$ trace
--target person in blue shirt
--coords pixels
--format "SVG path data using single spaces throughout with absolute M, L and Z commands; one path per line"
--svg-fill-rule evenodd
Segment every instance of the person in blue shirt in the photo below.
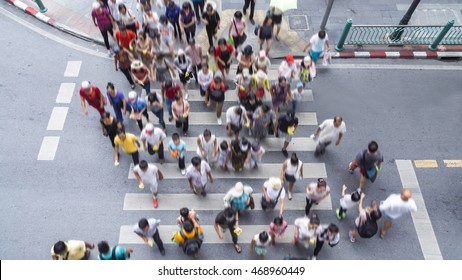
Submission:
M 127 106 L 128 104 L 128 110 L 130 114 L 130 118 L 134 119 L 136 120 L 141 131 L 143 130 L 142 116 L 144 115 L 148 123 L 149 121 L 149 117 L 147 109 L 147 105 L 146 101 L 138 97 L 137 93 L 135 91 L 131 91 L 130 93 L 129 91 L 128 101 Z
M 99 250 L 98 260 L 126 260 L 130 259 L 130 256 L 134 249 L 130 248 L 125 248 L 121 246 L 118 246 L 110 247 L 107 241 L 102 241 L 98 243 L 98 252 Z
M 184 177 L 186 173 L 185 162 L 185 156 L 187 147 L 186 146 L 185 142 L 182 140 L 180 140 L 180 137 L 178 133 L 173 133 L 172 136 L 172 140 L 169 142 L 168 147 L 169 151 L 173 158 L 178 159 L 179 164 L 179 168 L 181 172 L 181 173 Z
M 175 3 L 174 1 L 170 1 L 166 8 L 166 11 L 165 15 L 168 19 L 169 22 L 173 25 L 175 38 L 179 37 L 180 41 L 182 41 L 182 36 L 180 27 L 179 22 L 179 17 L 181 10 L 180 6 L 176 4 Z
M 107 85 L 107 97 L 109 101 L 109 102 L 113 107 L 115 115 L 118 122 L 123 123 L 124 120 L 123 117 L 126 113 L 126 100 L 122 91 L 116 90 L 114 84 L 110 82 Z

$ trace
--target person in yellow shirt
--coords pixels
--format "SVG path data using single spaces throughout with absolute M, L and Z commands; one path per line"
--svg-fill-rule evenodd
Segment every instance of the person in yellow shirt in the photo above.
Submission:
M 179 246 L 183 248 L 184 253 L 190 256 L 198 257 L 199 250 L 202 244 L 203 240 L 203 235 L 202 228 L 198 224 L 195 219 L 191 220 L 186 220 L 183 225 L 182 229 L 180 231 L 176 232 L 172 239 L 173 242 L 179 244 Z
M 84 241 L 76 240 L 69 240 L 67 241 L 59 241 L 51 248 L 51 252 L 52 260 L 87 260 L 90 254 L 90 250 L 94 248 L 94 244 L 89 243 Z
M 269 92 L 270 90 L 269 80 L 267 75 L 264 71 L 260 69 L 252 76 L 252 79 L 254 86 L 253 86 L 256 91 L 256 96 L 258 100 L 260 100 L 264 97 L 265 93 L 265 92 Z
M 117 166 L 119 165 L 119 146 L 121 146 L 123 151 L 128 154 L 131 155 L 135 166 L 138 165 L 139 161 L 139 154 L 138 149 L 140 146 L 140 144 L 136 136 L 130 133 L 125 133 L 125 129 L 119 129 L 117 133 L 117 135 L 114 140 L 115 147 L 114 148 L 114 158 L 115 162 L 114 165 Z

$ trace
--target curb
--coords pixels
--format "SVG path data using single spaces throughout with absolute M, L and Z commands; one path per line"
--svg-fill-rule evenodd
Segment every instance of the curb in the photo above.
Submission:
M 331 57 L 340 58 L 431 58 L 435 59 L 440 58 L 462 58 L 462 52 L 443 52 L 421 51 L 388 51 L 390 52 L 384 51 L 345 51 L 343 52 L 337 52 Z
M 100 40 L 94 38 L 84 33 L 80 32 L 60 23 L 53 19 L 39 12 L 34 8 L 29 6 L 18 0 L 4 0 L 7 2 L 22 10 L 26 13 L 51 26 L 61 31 L 81 39 L 100 45 L 104 46 L 104 42 Z

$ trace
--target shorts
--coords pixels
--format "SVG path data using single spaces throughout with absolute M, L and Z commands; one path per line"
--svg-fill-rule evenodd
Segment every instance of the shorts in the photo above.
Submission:
M 292 136 L 286 133 L 281 131 L 280 129 L 279 132 L 279 138 L 284 138 L 285 140 L 285 142 L 291 142 L 292 138 Z
M 280 26 L 282 22 L 282 14 L 280 15 L 275 15 L 273 14 L 272 18 L 275 25 Z
M 313 61 L 316 62 L 318 61 L 319 57 L 322 53 L 322 51 L 318 52 L 316 51 L 310 50 L 310 54 Z
M 143 183 L 145 187 L 149 187 L 150 190 L 153 194 L 158 192 L 158 185 L 156 184 L 149 183 L 145 184 Z
M 237 126 L 233 124 L 230 124 L 231 130 L 235 133 L 239 133 L 241 131 L 242 127 L 242 125 Z
M 171 46 L 173 46 L 173 40 L 169 37 L 161 37 L 161 41 L 166 45 L 170 47 Z
M 265 34 L 261 32 L 260 35 L 259 39 L 263 41 L 264 40 L 268 40 L 272 39 L 272 35 L 271 33 L 269 34 Z

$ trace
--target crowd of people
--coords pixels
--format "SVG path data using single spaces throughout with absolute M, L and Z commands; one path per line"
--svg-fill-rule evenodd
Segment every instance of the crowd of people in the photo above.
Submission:
M 207 195 L 207 184 L 214 182 L 214 168 L 229 172 L 229 162 L 235 172 L 259 167 L 266 152 L 262 140 L 267 137 L 278 137 L 284 139 L 281 151 L 285 158 L 279 176 L 269 177 L 261 187 L 262 197 L 253 197 L 254 189 L 238 180 L 223 198 L 223 209 L 217 215 L 213 225 L 220 240 L 228 229 L 236 252 L 241 254 L 242 248 L 238 241 L 242 229 L 239 224 L 239 217 L 254 209 L 258 202 L 264 211 L 271 212 L 279 206 L 279 210 L 267 231 L 256 233 L 250 242 L 250 252 L 263 260 L 268 246 L 274 246 L 284 235 L 289 225 L 284 218 L 284 206 L 293 199 L 294 186 L 302 181 L 304 174 L 303 163 L 295 153 L 289 154 L 288 147 L 299 124 L 297 113 L 305 88 L 316 75 L 315 63 L 329 48 L 326 31 L 320 31 L 311 38 L 304 51 L 308 54 L 298 62 L 289 53 L 278 67 L 278 80 L 271 84 L 268 77 L 271 61 L 269 57 L 273 35 L 278 40 L 283 12 L 276 7 L 271 7 L 261 25 L 257 25 L 255 30 L 259 40 L 260 49 L 255 55 L 251 44 L 245 44 L 246 10 L 251 7 L 249 22 L 254 25 L 254 0 L 245 1 L 243 11 L 236 11 L 229 25 L 228 38 L 217 38 L 221 19 L 212 2 L 198 0 L 184 1 L 181 7 L 172 0 L 152 1 L 138 1 L 143 15 L 143 24 L 138 23 L 133 12 L 118 0 L 101 1 L 93 3 L 92 18 L 100 30 L 109 53 L 114 56 L 115 70 L 121 70 L 133 89 L 126 95 L 111 82 L 106 84 L 106 95 L 96 86 L 87 81 L 82 82 L 80 92 L 81 104 L 84 114 L 88 116 L 87 104 L 98 111 L 103 136 L 108 137 L 113 148 L 114 167 L 122 160 L 120 149 L 132 158 L 134 166 L 133 171 L 140 189 L 149 188 L 154 209 L 159 207 L 158 185 L 165 177 L 161 170 L 166 158 L 165 151 L 177 162 L 179 171 L 186 179 L 192 194 Z M 371 141 L 366 149 L 358 153 L 347 168 L 351 174 L 359 167 L 361 176 L 358 189 L 348 194 L 345 184 L 342 189 L 340 206 L 336 211 L 337 220 L 346 219 L 346 212 L 358 206 L 358 216 L 349 234 L 350 241 L 355 242 L 357 237 L 370 238 L 378 232 L 378 220 L 385 214 L 386 220 L 378 235 L 383 238 L 392 225 L 391 221 L 416 208 L 410 190 L 405 189 L 401 194 L 392 195 L 380 204 L 374 199 L 369 207 L 363 208 L 365 194 L 363 190 L 366 180 L 374 181 L 381 170 L 382 156 L 375 141 Z M 316 259 L 324 244 L 335 246 L 340 240 L 339 227 L 334 223 L 321 223 L 320 218 L 310 209 L 329 196 L 331 190 L 324 177 L 306 185 L 306 203 L 304 216 L 295 220 L 292 245 L 315 246 L 311 259 Z M 186 161 L 186 144 L 180 137 L 188 135 L 190 112 L 188 85 L 193 79 L 206 106 L 215 108 L 218 125 L 222 125 L 222 110 L 227 95 L 236 94 L 238 102 L 226 110 L 225 131 L 232 141 L 221 140 L 208 128 L 198 135 L 196 155 Z M 182 207 L 177 222 L 179 227 L 172 239 L 187 255 L 197 257 L 205 236 L 199 223 L 198 214 L 195 210 Z M 339 145 L 346 131 L 345 123 L 340 115 L 322 122 L 310 137 L 316 142 L 315 156 L 322 156 L 331 142 Z M 70 240 L 57 242 L 51 249 L 52 259 L 86 259 L 95 245 L 85 241 Z M 151 246 L 155 243 L 161 254 L 165 256 L 165 248 L 159 234 L 160 220 L 141 218 L 133 230 L 143 241 Z M 98 258 L 103 260 L 128 259 L 134 250 L 120 246 L 109 246 L 108 242 L 102 241 L 97 244 L 99 252 Z M 205 24 L 209 46 L 205 53 L 195 41 L 196 25 Z M 237 76 L 232 82 L 237 89 L 232 93 L 227 78 L 233 61 L 237 62 Z M 141 132 L 139 137 L 127 131 L 125 124 L 131 120 L 135 120 Z M 159 165 L 140 158 L 140 148 L 151 156 L 157 154 Z M 168 122 L 174 122 L 176 130 L 168 131 L 164 117 L 165 106 L 168 112 Z M 189 46 L 184 50 L 175 48 L 175 44 L 182 40 L 183 34 Z M 107 34 L 113 35 L 116 43 L 111 49 Z M 160 85 L 161 91 L 152 90 L 154 84 Z M 159 119 L 155 126 L 150 113 Z M 114 114 L 107 111 L 106 105 L 110 105 Z M 296 89 L 291 88 L 292 82 L 296 83 Z M 180 84 L 175 81 L 178 74 Z

